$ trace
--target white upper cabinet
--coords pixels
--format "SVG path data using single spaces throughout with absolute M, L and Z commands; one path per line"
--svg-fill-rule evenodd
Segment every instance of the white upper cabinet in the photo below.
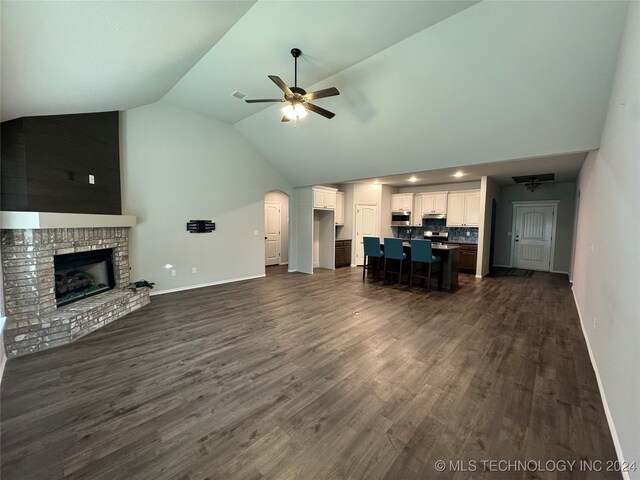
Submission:
M 428 193 L 422 193 L 422 209 L 421 211 L 423 215 L 428 214 L 438 214 L 442 215 L 447 214 L 447 192 L 432 192 Z
M 423 194 L 416 194 L 414 198 L 413 207 L 411 218 L 411 226 L 422 227 L 422 208 Z
M 480 216 L 480 190 L 472 192 L 467 193 L 465 200 L 465 226 L 479 226 Z
M 469 226 L 478 227 L 480 214 L 480 190 L 474 190 L 472 191 L 467 191 L 453 192 L 448 194 L 447 216 L 446 225 L 450 227 L 461 226 Z
M 413 203 L 414 193 L 404 193 L 400 194 L 391 194 L 391 207 L 392 211 L 412 211 L 413 207 Z
M 332 188 L 317 186 L 313 186 L 313 208 L 322 209 L 334 210 L 336 207 L 336 194 L 337 190 Z
M 335 225 L 344 225 L 345 211 L 345 196 L 344 192 L 339 192 L 339 190 L 336 194 L 335 220 Z

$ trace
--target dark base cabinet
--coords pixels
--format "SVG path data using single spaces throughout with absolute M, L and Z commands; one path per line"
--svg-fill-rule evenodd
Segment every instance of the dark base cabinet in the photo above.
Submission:
M 477 245 L 473 244 L 460 244 L 459 259 L 459 271 L 469 273 L 476 274 L 477 249 Z
M 351 262 L 351 240 L 335 240 L 335 268 L 346 266 L 350 266 Z

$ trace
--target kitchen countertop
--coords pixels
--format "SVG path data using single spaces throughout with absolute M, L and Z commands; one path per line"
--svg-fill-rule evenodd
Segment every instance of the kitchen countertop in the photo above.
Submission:
M 434 250 L 452 250 L 461 248 L 457 245 L 443 244 L 439 245 L 433 245 L 432 248 Z M 409 247 L 409 249 L 411 245 L 409 241 L 404 240 L 403 243 L 403 247 Z M 380 244 L 384 245 L 382 242 Z

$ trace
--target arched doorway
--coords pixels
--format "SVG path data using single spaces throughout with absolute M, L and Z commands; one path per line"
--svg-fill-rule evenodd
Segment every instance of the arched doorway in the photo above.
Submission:
M 289 196 L 284 192 L 277 190 L 266 192 L 264 199 L 265 245 L 265 266 L 282 265 L 288 264 L 289 239 Z

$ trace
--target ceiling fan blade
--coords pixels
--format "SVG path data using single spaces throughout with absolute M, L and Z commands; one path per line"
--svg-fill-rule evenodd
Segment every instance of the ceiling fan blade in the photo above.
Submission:
M 281 120 L 281 122 L 290 122 L 290 119 L 288 117 L 284 116 L 283 116 Z
M 334 118 L 335 114 L 327 110 L 310 103 L 304 103 L 302 104 L 306 109 L 318 114 L 319 114 L 329 119 Z
M 310 92 L 305 95 L 305 98 L 309 100 L 315 100 L 315 99 L 327 97 L 339 95 L 340 93 L 336 87 L 329 88 L 313 92 Z
M 273 75 L 269 75 L 268 77 L 288 96 L 293 96 L 293 92 L 291 90 L 286 84 L 280 77 Z
M 245 100 L 246 103 L 259 103 L 278 102 L 283 102 L 286 100 L 282 99 L 248 99 L 250 100 Z

